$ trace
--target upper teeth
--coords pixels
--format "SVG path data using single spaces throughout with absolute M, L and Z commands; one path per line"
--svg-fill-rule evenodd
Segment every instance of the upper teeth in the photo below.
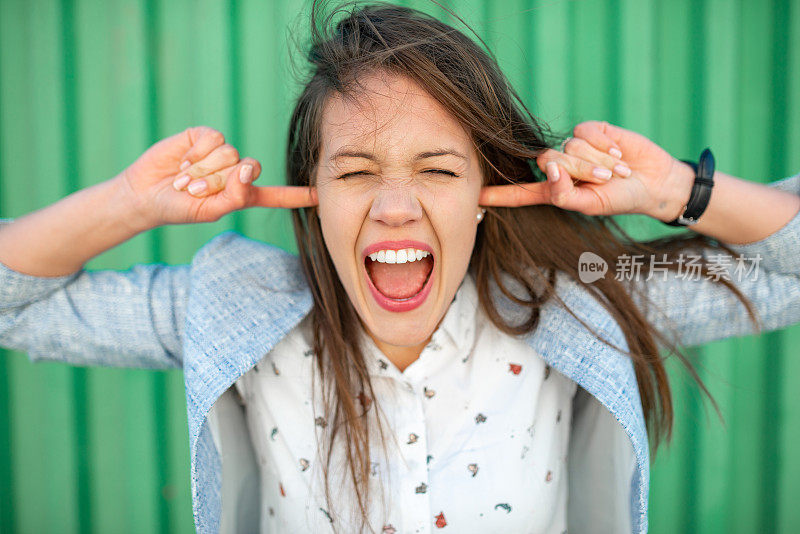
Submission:
M 382 263 L 391 263 L 389 264 L 412 262 L 420 260 L 429 255 L 429 252 L 418 249 L 408 248 L 409 249 L 393 250 L 380 250 L 369 255 L 370 259 Z

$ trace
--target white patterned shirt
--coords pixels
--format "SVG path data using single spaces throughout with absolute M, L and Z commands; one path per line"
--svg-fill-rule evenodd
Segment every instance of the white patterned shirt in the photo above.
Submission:
M 561 533 L 567 530 L 567 455 L 573 399 L 578 385 L 548 365 L 529 345 L 498 330 L 479 309 L 474 280 L 467 274 L 441 324 L 417 360 L 401 372 L 377 348 L 368 336 L 362 334 L 365 357 L 378 404 L 385 417 L 389 460 L 384 458 L 378 434 L 371 434 L 371 489 L 384 492 L 370 499 L 371 527 L 378 533 L 474 532 Z M 331 494 L 337 499 L 329 511 L 324 495 L 317 438 L 329 424 L 322 416 L 318 374 L 312 403 L 312 373 L 316 365 L 311 348 L 310 322 L 306 319 L 234 384 L 245 404 L 247 422 L 260 469 L 261 532 L 332 532 L 331 520 L 336 519 L 337 532 L 357 532 L 352 522 L 354 501 L 347 490 L 346 467 L 339 448 L 332 462 Z

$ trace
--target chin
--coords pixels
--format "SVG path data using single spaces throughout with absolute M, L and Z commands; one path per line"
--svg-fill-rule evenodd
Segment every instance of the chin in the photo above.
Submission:
M 377 324 L 370 330 L 373 337 L 388 345 L 399 347 L 416 347 L 427 342 L 433 332 L 434 328 L 425 326 L 418 323 L 395 318 L 394 320 L 382 322 L 384 324 Z
M 362 271 L 362 283 L 358 288 L 363 306 L 358 312 L 364 325 L 375 340 L 396 347 L 418 347 L 427 343 L 448 309 L 442 304 L 448 300 L 443 293 L 443 284 L 441 278 L 441 270 L 433 268 L 425 282 L 427 289 L 424 300 L 416 307 L 402 311 L 393 310 L 375 298 L 375 286 L 371 284 L 366 271 Z

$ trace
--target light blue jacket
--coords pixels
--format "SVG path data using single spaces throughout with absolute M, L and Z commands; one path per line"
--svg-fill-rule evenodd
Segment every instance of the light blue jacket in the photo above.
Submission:
M 189 424 L 193 512 L 198 533 L 251 529 L 253 524 L 231 519 L 242 511 L 224 511 L 221 455 L 208 418 L 212 408 L 234 382 L 278 343 L 309 311 L 313 303 L 296 256 L 228 230 L 213 238 L 196 253 L 190 265 L 138 264 L 125 271 L 79 271 L 71 275 L 52 278 L 30 276 L 15 271 L 0 263 L 0 346 L 27 352 L 32 360 L 53 360 L 71 364 L 155 368 L 183 368 Z M 598 340 L 553 299 L 542 308 L 539 326 L 524 339 L 553 367 L 570 378 L 608 410 L 627 437 L 635 455 L 628 510 L 632 532 L 646 532 L 649 477 L 648 441 L 636 378 L 629 358 Z M 641 284 L 653 306 L 646 309 L 647 318 L 688 346 L 754 333 L 745 309 L 726 287 L 707 281 L 657 277 Z M 749 258 L 761 254 L 757 278 L 746 277 L 737 285 L 754 302 L 767 331 L 800 322 L 800 214 L 774 234 L 759 242 L 731 247 Z M 565 304 L 613 344 L 627 348 L 624 335 L 612 317 L 584 287 L 560 272 L 556 286 Z M 769 185 L 800 194 L 800 174 Z M 520 311 L 509 301 L 497 296 L 503 314 L 510 318 Z

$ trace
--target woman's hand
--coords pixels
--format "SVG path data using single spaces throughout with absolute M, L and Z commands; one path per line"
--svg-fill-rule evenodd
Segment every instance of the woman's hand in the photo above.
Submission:
M 223 134 L 213 128 L 201 126 L 191 128 L 156 143 L 119 175 L 115 178 L 139 215 L 144 219 L 146 228 L 170 224 L 212 222 L 233 211 L 251 207 L 275 207 L 294 208 L 316 204 L 316 193 L 313 188 L 291 187 L 256 187 L 251 184 L 261 173 L 261 164 L 253 158 L 240 159 L 238 150 L 226 143 Z
M 479 204 L 486 206 L 517 206 L 547 203 L 589 215 L 611 215 L 627 213 L 642 213 L 666 220 L 676 217 L 682 208 L 681 200 L 688 200 L 692 181 L 691 169 L 642 135 L 604 122 L 589 121 L 578 124 L 573 131 L 574 136 L 565 143 L 564 152 L 548 149 L 537 158 L 537 165 L 548 177 L 546 182 L 518 185 L 490 186 L 483 189 Z

